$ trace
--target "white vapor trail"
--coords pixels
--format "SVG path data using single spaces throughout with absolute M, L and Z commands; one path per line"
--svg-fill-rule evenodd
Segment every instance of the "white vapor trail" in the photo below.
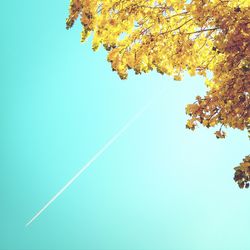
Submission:
M 115 134 L 113 136 L 91 159 L 67 182 L 47 203 L 27 222 L 25 226 L 27 227 L 37 219 L 54 201 L 80 176 L 86 169 L 104 153 L 121 135 L 139 118 L 149 107 L 152 103 L 152 99 L 148 104 L 143 107 L 141 111 L 138 112 L 128 120 L 126 124 Z

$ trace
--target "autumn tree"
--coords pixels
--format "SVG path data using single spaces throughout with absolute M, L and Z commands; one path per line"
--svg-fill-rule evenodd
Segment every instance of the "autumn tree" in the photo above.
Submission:
M 83 27 L 82 32 L 82 43 L 92 32 L 93 36 L 92 47 L 95 52 L 101 44 L 108 52 L 107 60 L 111 63 L 112 69 L 118 73 L 121 79 L 126 79 L 128 75 L 128 70 L 134 70 L 136 74 L 155 70 L 160 73 L 170 75 L 176 80 L 181 80 L 186 70 L 191 76 L 202 75 L 208 90 L 205 96 L 197 96 L 195 102 L 186 106 L 186 112 L 190 117 L 185 126 L 193 131 L 199 123 L 206 127 L 219 127 L 215 133 L 217 138 L 226 138 L 224 128 L 229 127 L 247 131 L 250 136 L 250 0 L 194 0 L 190 1 L 180 0 L 71 0 L 69 10 L 69 16 L 66 21 L 67 29 L 71 28 L 75 21 L 79 18 Z M 234 179 L 241 188 L 249 186 L 250 178 L 250 155 L 245 157 L 243 161 L 235 170 Z M 208 77 L 207 72 L 212 72 L 212 77 Z

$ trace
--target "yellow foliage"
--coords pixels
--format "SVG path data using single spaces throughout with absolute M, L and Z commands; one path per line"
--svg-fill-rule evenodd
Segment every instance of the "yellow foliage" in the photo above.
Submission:
M 187 124 L 187 128 L 194 130 L 198 123 L 208 127 L 212 127 L 218 125 L 240 129 L 247 129 L 250 135 L 250 0 L 195 0 L 191 1 L 181 0 L 85 0 L 70 0 L 69 16 L 66 21 L 67 28 L 71 27 L 79 16 L 83 27 L 82 40 L 83 42 L 92 31 L 93 35 L 92 50 L 96 50 L 101 44 L 108 52 L 107 60 L 111 63 L 113 70 L 117 72 L 122 79 L 127 78 L 127 70 L 134 70 L 138 74 L 155 70 L 160 73 L 173 76 L 175 80 L 181 80 L 184 70 L 192 76 L 197 74 L 206 77 L 207 70 L 212 73 L 212 78 L 204 80 L 208 90 L 206 95 L 202 98 L 198 96 L 193 104 L 187 105 L 186 111 L 191 117 Z M 220 130 L 215 132 L 217 138 L 224 138 L 226 133 Z

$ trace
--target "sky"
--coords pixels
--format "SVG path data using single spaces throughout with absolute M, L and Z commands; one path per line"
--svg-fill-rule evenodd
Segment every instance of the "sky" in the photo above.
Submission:
M 185 105 L 193 102 L 196 95 L 204 95 L 206 90 L 201 77 L 187 77 L 181 82 L 175 82 L 171 78 L 154 72 L 137 76 L 131 71 L 127 80 L 122 82 L 106 60 L 106 53 L 102 48 L 96 52 L 91 51 L 91 40 L 84 44 L 80 43 L 80 23 L 68 31 L 64 28 L 68 9 L 68 1 L 30 1 L 19 1 L 15 0 L 2 2 L 1 27 L 0 91 L 1 129 L 0 172 L 1 176 L 0 189 L 0 250 L 90 250 L 95 249 L 134 250 L 248 250 L 250 195 L 249 190 L 240 190 L 233 180 L 234 168 L 249 151 L 249 142 L 246 131 L 227 130 L 228 137 L 224 140 L 217 140 L 213 134 L 215 129 L 199 128 L 193 132 L 184 128 L 187 117 L 185 113 Z M 132 124 L 71 186 L 28 227 L 24 226 L 103 146 L 132 117 L 150 103 L 149 107 Z

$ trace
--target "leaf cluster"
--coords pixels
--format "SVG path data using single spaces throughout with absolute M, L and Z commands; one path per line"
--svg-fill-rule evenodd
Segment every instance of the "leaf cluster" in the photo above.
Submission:
M 92 49 L 97 50 L 101 44 L 108 52 L 107 59 L 111 64 L 112 69 L 117 72 L 121 79 L 127 79 L 129 69 L 138 74 L 145 73 L 154 70 L 160 73 L 172 76 L 177 81 L 181 80 L 185 71 L 192 76 L 199 75 L 203 76 L 208 89 L 204 97 L 197 96 L 195 102 L 186 106 L 186 112 L 190 117 L 187 122 L 186 127 L 193 130 L 200 124 L 208 128 L 220 126 L 215 132 L 216 138 L 225 138 L 226 134 L 222 129 L 228 127 L 250 131 L 250 4 L 249 0 L 141 0 L 70 0 L 69 16 L 66 21 L 66 28 L 72 27 L 75 21 L 79 18 L 83 27 L 82 34 L 82 41 L 86 40 L 89 35 L 93 33 Z M 239 173 L 246 173 L 241 164 L 235 180 L 239 183 Z M 207 78 L 207 72 L 211 72 L 213 77 Z

